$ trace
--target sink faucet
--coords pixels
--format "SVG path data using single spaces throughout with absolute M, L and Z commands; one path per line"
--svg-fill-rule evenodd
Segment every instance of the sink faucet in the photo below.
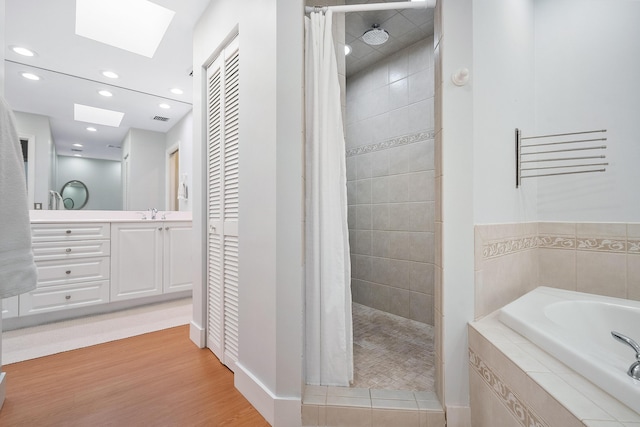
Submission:
M 150 208 L 150 216 L 152 220 L 154 220 L 156 219 L 156 215 L 158 211 L 156 208 Z
M 614 338 L 619 341 L 630 346 L 636 353 L 636 361 L 630 367 L 627 372 L 628 375 L 637 380 L 640 380 L 640 346 L 635 341 L 628 337 L 624 335 L 614 331 L 610 332 Z

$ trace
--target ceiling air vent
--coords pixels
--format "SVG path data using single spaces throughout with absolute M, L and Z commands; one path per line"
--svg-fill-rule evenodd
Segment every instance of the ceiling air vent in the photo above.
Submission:
M 121 146 L 110 144 L 109 144 L 105 147 L 110 148 L 121 149 Z
M 74 152 L 80 152 L 84 151 L 82 149 L 72 148 L 71 151 Z
M 154 116 L 153 120 L 161 121 L 165 122 L 169 120 L 169 118 L 160 116 Z

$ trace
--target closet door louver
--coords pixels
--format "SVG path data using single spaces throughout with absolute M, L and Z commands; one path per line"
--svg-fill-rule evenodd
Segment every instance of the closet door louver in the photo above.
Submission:
M 207 267 L 208 293 L 208 310 L 207 345 L 225 365 L 234 370 L 238 355 L 238 222 L 239 196 L 238 188 L 239 178 L 239 52 L 237 39 L 231 42 L 207 70 L 207 182 L 208 234 Z

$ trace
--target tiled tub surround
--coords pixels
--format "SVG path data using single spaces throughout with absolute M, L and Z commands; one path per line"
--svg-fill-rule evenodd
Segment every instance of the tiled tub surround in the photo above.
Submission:
M 614 297 L 640 300 L 640 223 L 576 223 L 534 222 L 517 224 L 476 225 L 475 230 L 476 309 L 474 318 L 478 319 L 494 311 L 539 286 L 545 286 Z
M 347 185 L 350 239 L 352 262 L 352 293 L 355 302 L 410 319 L 433 325 L 434 287 L 435 178 L 434 167 L 433 101 L 434 93 L 433 60 L 433 38 L 427 38 L 350 77 L 347 82 L 346 142 L 347 146 Z
M 500 322 L 496 312 L 478 321 L 471 323 L 468 328 L 469 344 L 470 388 L 473 427 L 499 426 L 504 427 L 572 427 L 576 426 L 601 427 L 640 427 L 640 415 L 609 395 L 577 373 Z

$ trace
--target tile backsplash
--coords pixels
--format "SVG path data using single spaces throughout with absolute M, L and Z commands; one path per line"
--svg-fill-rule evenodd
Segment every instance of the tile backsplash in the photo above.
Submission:
M 535 223 L 480 225 L 475 226 L 476 319 L 488 314 L 538 286 L 546 286 L 615 297 L 640 300 L 640 223 L 591 223 L 537 222 Z

